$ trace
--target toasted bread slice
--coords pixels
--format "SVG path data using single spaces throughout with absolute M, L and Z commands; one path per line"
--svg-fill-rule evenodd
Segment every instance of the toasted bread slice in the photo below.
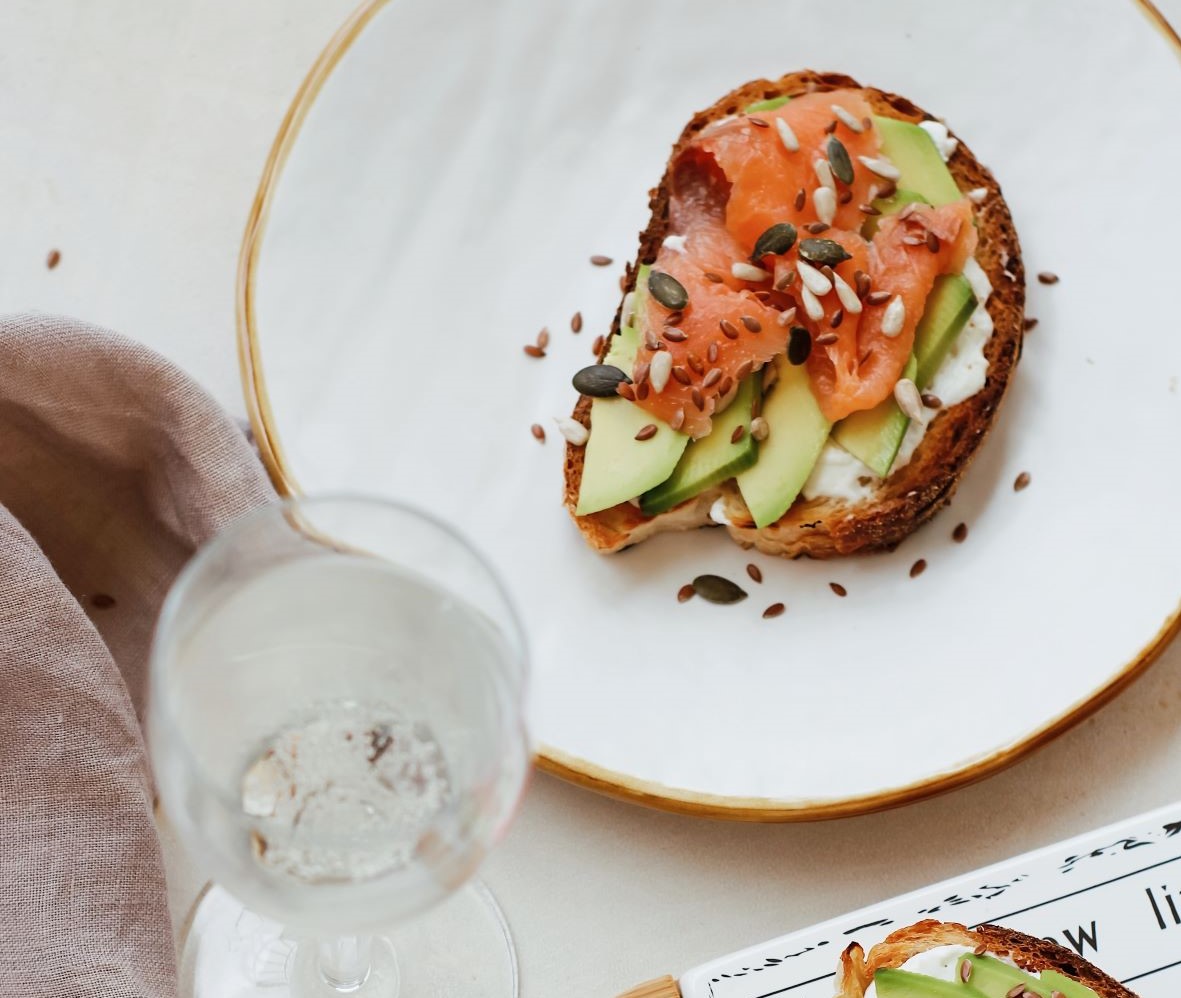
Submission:
M 798 499 L 776 523 L 758 530 L 732 480 L 656 516 L 645 516 L 629 502 L 584 517 L 575 514 L 583 470 L 584 448 L 567 446 L 564 501 L 589 545 L 603 553 L 619 551 L 660 532 L 716 525 L 709 512 L 717 500 L 723 500 L 729 534 L 738 544 L 775 555 L 819 558 L 891 549 L 945 506 L 993 421 L 1021 351 L 1024 319 L 1024 273 L 1017 235 L 997 182 L 960 139 L 947 167 L 963 192 L 984 187 L 989 193 L 976 211 L 979 239 L 975 256 L 994 288 L 986 306 L 995 328 L 984 350 L 989 366 L 985 386 L 970 398 L 939 413 L 909 462 L 880 483 L 870 498 L 854 503 L 832 498 Z M 903 97 L 862 86 L 847 76 L 803 71 L 773 81 L 759 80 L 744 85 L 693 117 L 674 146 L 670 165 L 704 127 L 757 101 L 819 90 L 858 89 L 878 114 L 918 123 L 933 117 Z M 640 238 L 638 262 L 653 262 L 669 230 L 669 172 L 650 194 L 651 220 Z M 581 396 L 572 416 L 589 428 L 591 400 Z M 634 288 L 637 267 L 630 267 L 625 291 Z M 619 330 L 618 311 L 611 332 Z
M 1102 998 L 1138 998 L 1134 993 L 1075 953 L 1053 942 L 994 925 L 983 925 L 971 930 L 960 924 L 926 920 L 894 932 L 866 954 L 858 943 L 853 943 L 842 954 L 837 976 L 835 998 L 863 998 L 878 969 L 900 967 L 917 954 L 942 946 L 963 946 L 973 951 L 981 947 L 986 954 L 1010 960 L 1024 971 L 1035 973 L 1053 970 L 1091 989 Z

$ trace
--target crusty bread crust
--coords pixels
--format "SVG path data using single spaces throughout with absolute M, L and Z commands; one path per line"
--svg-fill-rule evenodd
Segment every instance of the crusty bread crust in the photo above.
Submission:
M 896 931 L 865 954 L 857 943 L 851 944 L 842 954 L 836 982 L 836 998 L 862 998 L 877 969 L 888 967 L 899 967 L 916 954 L 944 945 L 960 945 L 973 949 L 983 945 L 990 955 L 1009 958 L 1023 970 L 1037 972 L 1052 969 L 1092 989 L 1102 998 L 1138 998 L 1134 993 L 1075 953 L 1048 940 L 1031 936 L 999 926 L 986 924 L 971 930 L 960 924 L 926 920 Z
M 620 550 L 659 532 L 713 525 L 708 512 L 716 499 L 724 499 L 730 534 L 737 543 L 775 555 L 818 558 L 892 549 L 946 504 L 993 421 L 1021 352 L 1024 318 L 1024 274 L 1018 238 L 997 182 L 960 139 L 947 165 L 962 192 L 985 187 L 989 194 L 976 209 L 979 239 L 976 257 L 994 287 L 987 306 L 995 331 L 984 349 L 989 365 L 985 386 L 970 398 L 941 412 L 932 422 L 909 464 L 889 476 L 869 499 L 853 504 L 837 499 L 798 500 L 778 522 L 760 530 L 756 528 L 734 483 L 728 482 L 658 516 L 647 517 L 628 502 L 586 517 L 574 515 L 583 471 L 584 448 L 567 445 L 564 501 L 589 544 L 603 554 Z M 759 80 L 742 86 L 693 117 L 674 146 L 669 162 L 674 164 L 683 150 L 705 126 L 759 100 L 820 90 L 859 89 L 877 113 L 917 123 L 934 117 L 901 96 L 862 86 L 847 76 L 801 71 L 773 81 Z M 650 192 L 651 221 L 641 236 L 638 261 L 652 263 L 669 229 L 670 175 L 667 171 L 659 187 Z M 589 428 L 591 400 L 581 396 L 572 415 Z M 633 289 L 637 267 L 630 270 L 625 290 Z M 610 332 L 618 332 L 620 317 L 618 310 Z

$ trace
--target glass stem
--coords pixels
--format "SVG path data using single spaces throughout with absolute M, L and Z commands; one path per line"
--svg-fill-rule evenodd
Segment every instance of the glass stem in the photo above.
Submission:
M 364 984 L 370 973 L 371 963 L 372 937 L 350 935 L 319 941 L 318 946 L 320 975 L 328 985 L 343 994 L 354 992 Z

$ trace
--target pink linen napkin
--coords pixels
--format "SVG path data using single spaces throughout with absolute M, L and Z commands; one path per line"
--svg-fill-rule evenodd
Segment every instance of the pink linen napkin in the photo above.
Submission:
M 265 475 L 242 432 L 205 392 L 166 360 L 124 337 L 72 320 L 43 316 L 0 317 L 0 996 L 34 998 L 137 998 L 175 994 L 175 958 L 162 861 L 153 821 L 153 791 L 140 723 L 144 715 L 147 653 L 158 609 L 171 581 L 197 547 L 234 517 L 274 497 Z

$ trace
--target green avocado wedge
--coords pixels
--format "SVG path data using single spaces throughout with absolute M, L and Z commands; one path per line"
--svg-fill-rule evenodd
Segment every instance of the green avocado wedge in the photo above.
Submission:
M 760 375 L 754 373 L 740 384 L 730 405 L 720 414 L 713 418 L 711 431 L 707 436 L 689 443 L 669 478 L 641 496 L 641 511 L 647 515 L 654 515 L 666 511 L 751 467 L 758 458 L 758 445 L 749 432 L 753 405 L 759 394 Z M 743 431 L 737 443 L 732 438 L 739 426 Z
M 790 97 L 785 96 L 781 96 L 756 102 L 751 104 L 744 108 L 743 113 L 750 114 L 774 110 L 789 102 Z
M 594 398 L 591 407 L 591 428 L 585 451 L 576 515 L 588 515 L 614 506 L 639 496 L 668 478 L 678 463 L 689 441 L 688 435 L 677 432 L 635 404 L 623 398 Z M 605 362 L 631 372 L 640 340 L 639 319 L 644 310 L 649 266 L 643 266 L 637 275 L 632 323 L 621 328 L 619 335 L 614 337 Z M 636 434 L 649 423 L 657 426 L 656 434 L 647 440 L 635 440 Z
M 991 998 L 988 994 L 960 981 L 946 981 L 899 969 L 886 968 L 875 971 L 873 982 L 878 998 Z
M 830 433 L 831 425 L 821 412 L 812 390 L 806 370 L 800 366 L 792 366 L 782 354 L 774 362 L 778 367 L 778 381 L 764 398 L 761 415 L 769 426 L 768 436 L 759 446 L 759 459 L 753 466 L 736 476 L 739 489 L 757 527 L 762 528 L 778 520 L 796 499 L 811 473 Z
M 1028 993 L 1046 998 L 1057 992 L 1069 998 L 1099 998 L 1093 990 L 1054 971 L 1048 970 L 1036 977 L 1010 964 L 988 955 L 967 954 L 963 957 L 956 970 L 967 962 L 971 967 L 969 982 L 986 998 L 1003 998 L 1018 985 L 1023 986 Z
M 930 135 L 918 125 L 882 116 L 875 116 L 875 122 L 881 142 L 881 151 L 901 173 L 897 188 L 917 192 L 929 203 L 936 206 L 956 202 L 963 196 L 942 158 Z
M 883 478 L 888 474 L 902 443 L 909 421 L 891 395 L 871 409 L 856 412 L 837 423 L 833 430 L 833 439 L 843 448 L 870 468 L 874 473 Z M 914 380 L 917 370 L 917 362 L 912 354 L 903 373 L 904 377 Z

